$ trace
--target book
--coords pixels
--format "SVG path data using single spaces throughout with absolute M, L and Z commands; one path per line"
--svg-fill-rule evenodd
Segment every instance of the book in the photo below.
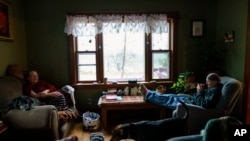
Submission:
M 0 121 L 0 133 L 1 133 L 8 129 L 8 126 L 4 125 L 2 121 Z
M 106 99 L 109 100 L 116 100 L 117 99 L 117 95 L 113 93 L 107 93 L 106 95 Z
M 122 100 L 122 96 L 117 96 L 117 100 L 120 101 Z

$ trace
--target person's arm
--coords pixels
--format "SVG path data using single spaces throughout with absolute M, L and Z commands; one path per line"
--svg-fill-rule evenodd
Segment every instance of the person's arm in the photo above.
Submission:
M 197 92 L 194 96 L 194 103 L 197 105 L 201 106 L 205 108 L 214 108 L 218 102 L 221 94 L 221 90 L 222 86 L 220 85 L 218 85 L 218 86 L 214 88 L 208 89 L 204 92 Z
M 42 92 L 38 93 L 37 93 L 32 90 L 31 89 L 30 95 L 31 97 L 41 99 L 45 98 L 49 96 L 46 90 Z
M 61 92 L 58 91 L 56 87 L 48 82 L 44 81 L 45 80 L 40 80 L 40 84 L 47 88 L 47 89 L 40 92 L 37 94 L 39 94 L 43 95 L 41 97 L 45 98 L 46 97 L 57 97 L 62 94 L 61 93 Z
M 45 87 L 47 88 L 48 92 L 49 93 L 50 92 L 54 92 L 59 90 L 55 87 L 55 86 L 48 82 L 43 80 L 40 80 Z

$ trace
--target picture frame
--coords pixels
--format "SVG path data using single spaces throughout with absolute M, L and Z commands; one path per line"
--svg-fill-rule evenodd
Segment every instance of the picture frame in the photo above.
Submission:
M 0 0 L 0 40 L 11 41 L 13 41 L 14 40 L 13 35 L 13 29 L 12 12 L 12 7 L 11 3 L 3 0 Z
M 235 38 L 235 32 L 233 31 L 229 31 L 231 32 L 225 32 L 224 35 L 224 42 L 226 43 L 230 43 L 234 42 Z
M 191 36 L 194 37 L 203 37 L 204 35 L 204 21 L 202 20 L 192 20 L 191 23 Z

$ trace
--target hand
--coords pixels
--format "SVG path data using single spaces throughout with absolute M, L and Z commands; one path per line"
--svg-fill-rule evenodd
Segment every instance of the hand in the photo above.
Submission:
M 205 85 L 206 84 L 198 83 L 196 88 L 197 90 L 197 92 L 201 92 L 204 91 Z
M 41 92 L 42 93 L 49 93 L 49 90 L 47 89 Z
M 64 122 L 69 120 L 72 119 L 77 119 L 77 118 L 79 114 L 76 108 L 71 109 L 74 111 L 65 110 L 61 111 L 58 111 L 58 113 L 60 121 Z
M 66 111 L 66 110 L 62 111 L 59 111 L 57 112 L 59 117 L 59 120 L 62 122 L 66 122 L 67 121 L 69 117 L 67 112 Z

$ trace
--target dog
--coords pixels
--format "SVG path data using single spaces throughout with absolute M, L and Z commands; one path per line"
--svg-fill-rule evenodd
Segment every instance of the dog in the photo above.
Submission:
M 112 132 L 110 141 L 117 141 L 125 139 L 132 139 L 136 141 L 165 141 L 168 139 L 173 137 L 187 135 L 188 133 L 188 126 L 189 112 L 187 107 L 185 103 L 179 100 L 180 103 L 184 105 L 186 112 L 185 116 L 182 118 L 168 118 L 160 120 L 150 121 L 149 120 L 130 123 L 125 124 L 121 124 L 115 127 Z

